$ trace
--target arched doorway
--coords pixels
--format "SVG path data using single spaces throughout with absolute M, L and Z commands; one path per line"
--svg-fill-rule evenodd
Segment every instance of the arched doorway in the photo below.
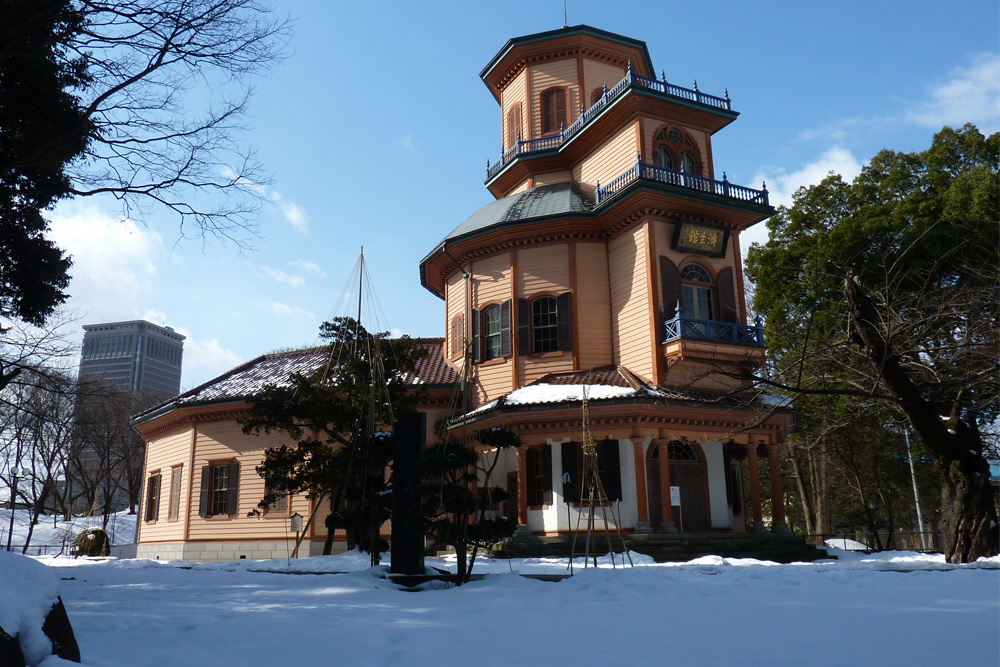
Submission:
M 709 517 L 706 489 L 704 459 L 697 444 L 678 440 L 669 443 L 667 447 L 669 457 L 670 485 L 679 487 L 681 504 L 679 509 L 674 505 L 673 512 L 673 522 L 678 529 L 687 532 L 695 532 L 707 530 Z M 648 505 L 650 525 L 654 528 L 659 528 L 663 520 L 661 499 L 667 485 L 662 483 L 659 464 L 660 448 L 655 440 L 648 449 L 646 459 Z

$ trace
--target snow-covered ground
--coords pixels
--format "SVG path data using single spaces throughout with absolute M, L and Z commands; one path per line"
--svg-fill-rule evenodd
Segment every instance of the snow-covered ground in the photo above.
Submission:
M 217 665 L 493 665 L 778 665 L 996 664 L 1000 653 L 1000 558 L 957 567 L 945 564 L 942 557 L 903 552 L 869 555 L 836 550 L 841 560 L 789 565 L 709 557 L 681 564 L 655 564 L 635 553 L 636 567 L 612 569 L 606 558 L 600 568 L 576 569 L 574 577 L 555 583 L 513 576 L 508 572 L 566 572 L 565 562 L 547 559 L 477 561 L 476 571 L 496 573 L 462 587 L 407 592 L 379 576 L 385 568 L 368 569 L 366 557 L 355 553 L 310 559 L 201 564 L 141 560 L 38 558 L 61 578 L 60 586 L 86 665 Z M 454 569 L 453 561 L 428 559 L 429 566 Z
M 75 517 L 70 521 L 63 521 L 60 515 L 43 515 L 32 532 L 27 555 L 45 554 L 50 555 L 57 554 L 64 545 L 67 552 L 69 546 L 78 533 L 87 528 L 102 528 L 102 516 L 84 517 Z M 125 511 L 109 516 L 107 531 L 113 545 L 128 544 L 135 542 L 136 515 L 129 515 Z M 19 509 L 14 512 L 14 522 L 11 542 L 17 553 L 21 552 L 20 547 L 26 542 L 29 526 L 29 512 Z M 0 507 L 0 549 L 6 548 L 11 516 L 11 512 L 8 508 Z

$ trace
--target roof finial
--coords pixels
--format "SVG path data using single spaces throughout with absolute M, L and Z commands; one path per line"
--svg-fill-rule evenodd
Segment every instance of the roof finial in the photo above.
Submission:
M 568 27 L 568 23 L 567 0 L 564 0 L 564 21 L 563 28 Z

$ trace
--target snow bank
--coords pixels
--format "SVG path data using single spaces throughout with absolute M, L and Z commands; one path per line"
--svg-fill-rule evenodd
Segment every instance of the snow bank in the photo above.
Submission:
M 35 560 L 6 551 L 0 551 L 0 627 L 11 636 L 17 636 L 28 665 L 35 665 L 51 654 L 51 642 L 42 630 L 46 616 L 58 598 L 58 580 L 52 570 Z

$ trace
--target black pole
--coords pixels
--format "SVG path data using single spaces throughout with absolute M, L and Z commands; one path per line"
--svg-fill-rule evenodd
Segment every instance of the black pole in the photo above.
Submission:
M 392 490 L 391 538 L 391 574 L 420 575 L 425 574 L 423 534 L 420 523 L 419 500 L 417 490 L 419 482 L 418 463 L 426 441 L 426 413 L 418 412 L 401 419 L 394 424 Z

